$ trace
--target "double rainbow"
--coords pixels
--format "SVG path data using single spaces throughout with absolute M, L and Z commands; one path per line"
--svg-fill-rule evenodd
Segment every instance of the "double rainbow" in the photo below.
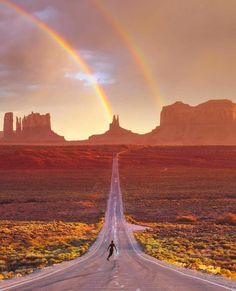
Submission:
M 47 25 L 47 24 L 40 20 L 18 5 L 10 1 L 6 0 L 0 0 L 0 4 L 4 4 L 7 7 L 14 10 L 17 13 L 22 16 L 23 16 L 35 25 L 41 30 L 45 33 L 60 46 L 63 50 L 67 52 L 79 66 L 85 73 L 92 76 L 92 71 L 88 65 L 82 58 L 78 52 L 72 47 L 68 41 Z M 96 93 L 103 107 L 105 112 L 108 119 L 109 120 L 111 120 L 112 116 L 112 108 L 107 96 L 106 95 L 103 88 L 97 83 L 93 85 Z

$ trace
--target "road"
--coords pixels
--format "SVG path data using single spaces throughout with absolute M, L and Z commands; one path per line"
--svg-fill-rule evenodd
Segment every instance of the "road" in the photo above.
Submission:
M 134 239 L 132 233 L 130 225 L 124 219 L 122 199 L 119 180 L 118 162 L 118 158 L 114 156 L 113 163 L 111 185 L 104 226 L 96 241 L 87 254 L 78 259 L 45 269 L 24 277 L 10 280 L 0 283 L 0 290 L 50 290 L 61 291 L 65 290 L 70 291 L 74 290 L 78 291 L 89 290 L 132 290 L 136 291 L 147 290 L 175 290 L 188 291 L 193 290 L 204 291 L 212 290 L 216 291 L 229 290 L 236 290 L 235 285 L 232 281 L 224 279 L 216 279 L 212 276 L 206 275 L 199 272 L 178 268 L 169 264 L 161 262 L 143 253 Z M 109 262 L 106 260 L 107 254 L 107 248 L 111 240 L 114 240 L 119 251 L 113 256 Z

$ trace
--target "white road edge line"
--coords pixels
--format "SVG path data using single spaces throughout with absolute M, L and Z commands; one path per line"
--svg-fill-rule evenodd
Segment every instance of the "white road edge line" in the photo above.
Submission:
M 236 289 L 233 289 L 229 287 L 213 282 L 199 277 L 187 274 L 184 273 L 178 270 L 173 269 L 170 267 L 164 266 L 161 264 L 157 262 L 151 260 L 143 256 L 142 254 L 138 253 L 128 233 L 128 237 L 136 254 L 144 260 L 148 261 L 161 267 L 175 272 L 187 277 L 193 278 L 216 286 L 221 287 L 227 290 L 235 291 Z
M 11 285 L 1 288 L 0 291 L 9 290 L 19 286 L 23 285 L 39 280 L 43 278 L 49 277 L 55 274 L 63 271 L 72 267 L 77 264 L 78 264 L 87 260 L 93 255 L 97 252 L 103 242 L 105 233 L 106 222 L 106 218 L 105 221 L 104 226 L 102 229 L 100 233 L 100 234 L 102 238 L 100 243 L 93 249 L 88 253 L 87 253 L 86 257 L 82 258 L 84 257 L 79 258 L 78 256 L 79 262 L 75 262 L 70 264 L 70 265 L 63 268 L 44 275 L 40 275 L 36 276 L 35 277 L 30 279 L 26 279 L 23 281 L 18 283 L 14 283 Z M 110 194 L 111 196 L 112 191 L 110 191 L 108 201 L 110 198 Z M 104 233 L 101 233 L 102 232 Z
M 233 289 L 223 285 L 212 282 L 208 280 L 204 279 L 191 275 L 186 274 L 182 272 L 171 268 L 166 266 L 164 266 L 159 263 L 144 257 L 143 255 L 139 253 L 134 245 L 130 234 L 125 224 L 126 223 L 127 223 L 124 218 L 124 214 L 122 212 L 120 206 L 120 211 L 122 219 L 122 222 L 125 228 L 126 233 L 131 244 L 136 254 L 144 260 L 148 261 L 161 267 L 180 274 L 184 276 L 196 279 L 216 286 L 221 287 L 227 290 L 235 291 L 236 289 Z M 25 285 L 25 284 L 33 282 L 43 278 L 50 277 L 50 276 L 65 270 L 81 262 L 85 261 L 97 252 L 97 251 L 100 247 L 103 241 L 103 239 L 102 239 L 100 244 L 98 244 L 98 246 L 87 255 L 85 259 L 81 258 L 80 262 L 75 262 L 69 266 L 66 267 L 62 269 L 57 270 L 48 274 L 42 275 L 37 276 L 37 277 L 26 280 L 23 281 L 16 284 L 5 287 L 3 287 L 0 291 L 9 290 L 18 286 Z M 122 200 L 119 179 L 119 173 L 118 175 L 118 185 L 119 191 L 120 205 L 122 205 Z M 103 231 L 102 238 L 104 238 L 104 228 L 101 230 Z M 117 160 L 117 170 L 118 168 L 118 158 Z M 109 199 L 110 199 L 110 195 L 112 191 L 110 191 L 109 195 Z
M 91 252 L 87 253 L 86 257 L 79 260 L 79 262 L 76 262 L 72 263 L 68 266 L 63 268 L 44 275 L 40 275 L 36 276 L 33 278 L 29 279 L 25 279 L 24 281 L 17 283 L 13 283 L 13 284 L 2 288 L 1 291 L 13 289 L 14 288 L 23 285 L 36 281 L 43 278 L 49 277 L 55 274 L 63 271 L 72 267 L 77 264 L 78 264 L 87 260 L 93 255 L 97 252 L 103 242 L 104 237 L 105 233 L 105 228 L 107 224 L 107 220 L 106 217 L 108 217 L 109 211 L 109 207 L 111 200 L 111 195 L 113 192 L 113 176 L 114 166 L 113 164 L 112 171 L 112 180 L 109 193 L 106 215 L 105 216 L 105 222 L 103 227 L 100 233 L 101 237 L 102 237 L 101 241 Z
M 148 259 L 138 252 L 134 244 L 133 243 L 133 239 L 135 239 L 131 237 L 130 233 L 125 224 L 127 223 L 125 219 L 124 218 L 124 212 L 123 214 L 120 207 L 120 212 L 122 219 L 123 224 L 127 235 L 130 242 L 136 254 L 144 260 L 148 261 L 161 267 L 172 271 L 180 274 L 184 276 L 202 281 L 216 286 L 221 287 L 227 290 L 235 291 L 236 289 L 233 289 L 229 287 L 213 282 L 199 277 L 187 274 L 184 273 L 178 270 L 172 269 L 171 267 L 165 266 L 153 260 Z M 122 196 L 120 186 L 120 182 L 118 186 L 119 190 L 120 205 L 122 205 Z M 118 167 L 118 159 L 117 161 L 117 169 Z M 119 179 L 118 177 L 118 181 L 120 181 Z M 154 257 L 153 259 L 155 259 Z M 119 178 L 119 175 L 118 176 Z

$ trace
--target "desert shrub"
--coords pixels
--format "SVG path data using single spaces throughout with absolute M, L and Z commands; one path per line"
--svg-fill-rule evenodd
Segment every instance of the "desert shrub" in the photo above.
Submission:
M 60 262 L 73 259 L 85 253 L 96 238 L 103 224 L 103 220 L 100 220 L 100 222 L 96 224 L 90 224 L 78 222 L 70 222 L 54 221 L 50 222 L 38 221 L 25 222 L 15 221 L 0 221 L 0 280 L 11 278 L 15 276 L 20 276 L 31 273 L 36 269 L 60 263 Z
M 195 223 L 197 221 L 197 217 L 193 215 L 180 215 L 182 216 L 177 216 L 176 218 L 176 222 L 185 223 Z
M 141 245 L 144 252 L 158 259 L 187 268 L 194 269 L 213 274 L 221 275 L 232 279 L 236 279 L 236 274 L 235 253 L 236 249 L 234 241 L 235 241 L 235 226 L 231 225 L 219 225 L 206 222 L 191 224 L 181 224 L 177 223 L 173 224 L 167 223 L 158 223 L 155 227 L 151 227 L 142 232 L 138 231 L 134 233 L 136 239 Z
M 136 220 L 131 216 L 130 215 L 126 215 L 125 217 L 127 222 L 131 224 L 137 224 Z
M 224 215 L 219 217 L 217 221 L 218 224 L 223 224 L 236 225 L 236 214 L 232 213 L 228 213 Z

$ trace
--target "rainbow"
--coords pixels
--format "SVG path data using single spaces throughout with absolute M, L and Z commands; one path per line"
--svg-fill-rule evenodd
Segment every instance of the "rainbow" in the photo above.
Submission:
M 8 0 L 0 0 L 0 4 L 4 4 L 7 7 L 14 10 L 15 12 L 29 20 L 31 22 L 58 44 L 65 52 L 69 54 L 72 58 L 86 74 L 91 75 L 92 75 L 92 71 L 88 65 L 82 58 L 76 50 L 72 47 L 68 41 L 51 28 L 45 23 L 31 14 L 27 11 L 18 5 Z M 112 117 L 112 108 L 107 96 L 106 95 L 103 88 L 97 83 L 93 85 L 97 96 L 98 96 L 101 103 L 105 111 L 108 120 L 110 121 Z
M 130 52 L 142 74 L 145 81 L 148 86 L 151 95 L 154 99 L 158 106 L 162 107 L 164 102 L 159 90 L 154 74 L 145 57 L 145 55 L 138 45 L 137 46 L 129 33 L 121 23 L 115 17 L 107 8 L 104 3 L 104 1 L 96 0 L 92 0 L 95 6 L 100 12 L 103 16 L 111 25 L 121 38 Z

